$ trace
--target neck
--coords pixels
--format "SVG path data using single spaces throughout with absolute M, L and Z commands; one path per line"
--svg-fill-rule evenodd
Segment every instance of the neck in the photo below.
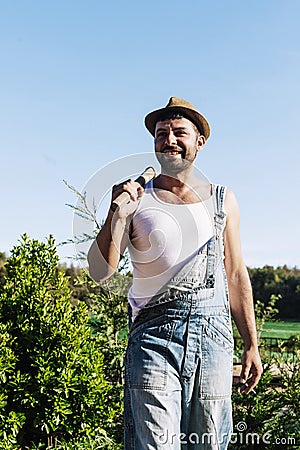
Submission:
M 194 167 L 195 166 L 191 165 L 187 168 L 179 172 L 161 169 L 161 171 L 160 178 L 165 185 L 166 182 L 168 186 L 172 185 L 175 186 L 180 187 L 180 185 L 192 185 L 194 180 L 195 180 L 194 171 Z
M 170 191 L 174 191 L 178 192 L 193 188 L 193 186 L 199 184 L 199 180 L 193 175 L 186 176 L 182 176 L 182 173 L 174 175 L 167 174 L 162 172 L 154 181 L 154 187 L 160 189 Z

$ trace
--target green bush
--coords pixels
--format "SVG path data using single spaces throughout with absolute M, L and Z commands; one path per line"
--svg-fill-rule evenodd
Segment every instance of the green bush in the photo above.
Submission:
M 121 447 L 123 440 L 123 400 L 124 378 L 124 359 L 127 342 L 128 332 L 128 309 L 127 298 L 117 295 L 111 291 L 104 281 L 100 286 L 88 277 L 87 272 L 83 272 L 75 281 L 75 286 L 81 290 L 85 287 L 89 293 L 85 297 L 85 301 L 88 306 L 90 315 L 90 322 L 93 334 L 101 338 L 102 346 L 101 350 L 103 355 L 104 371 L 105 376 L 112 384 L 113 388 L 110 394 L 110 403 L 114 405 L 115 412 L 117 412 L 114 423 L 114 435 L 113 437 L 116 449 L 118 443 Z
M 57 268 L 58 258 L 52 236 L 44 243 L 29 239 L 25 234 L 15 248 L 6 264 L 6 277 L 0 297 L 0 329 L 1 333 L 0 352 L 0 449 L 27 448 L 44 448 L 57 445 L 58 442 L 99 440 L 98 448 L 109 448 L 114 429 L 115 417 L 120 415 L 119 404 L 115 407 L 110 401 L 115 386 L 105 377 L 102 349 L 103 339 L 100 334 L 92 334 L 87 307 L 82 301 L 76 306 L 71 304 L 67 277 Z
M 264 372 L 260 381 L 255 389 L 255 393 L 251 393 L 247 395 L 241 395 L 237 387 L 234 387 L 232 399 L 233 401 L 233 411 L 234 431 L 229 448 L 233 450 L 260 449 L 264 449 L 268 450 L 282 448 L 299 448 L 299 431 L 300 415 L 299 411 L 300 377 L 299 364 L 296 363 L 290 364 L 286 362 L 284 357 L 278 355 L 278 359 L 273 358 L 269 363 L 265 363 Z M 279 380 L 275 381 L 272 372 L 274 365 L 281 369 Z

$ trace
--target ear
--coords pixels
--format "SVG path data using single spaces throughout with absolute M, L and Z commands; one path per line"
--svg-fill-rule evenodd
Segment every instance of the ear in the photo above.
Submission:
M 197 139 L 197 150 L 198 152 L 203 149 L 204 145 L 205 147 L 206 140 L 204 136 L 199 134 L 198 138 Z

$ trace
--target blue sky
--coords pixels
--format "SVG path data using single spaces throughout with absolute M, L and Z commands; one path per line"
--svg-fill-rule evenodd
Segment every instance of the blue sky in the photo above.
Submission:
M 300 115 L 300 4 L 297 0 L 244 2 L 236 0 L 218 1 L 111 1 L 6 1 L 0 0 L 0 127 L 2 214 L 1 221 L 0 250 L 8 253 L 24 231 L 34 238 L 44 240 L 51 232 L 59 242 L 72 237 L 72 211 L 64 204 L 76 202 L 76 198 L 63 183 L 63 178 L 81 190 L 95 172 L 112 161 L 130 154 L 153 151 L 153 142 L 142 122 L 149 111 L 165 105 L 171 95 L 187 99 L 198 107 L 210 122 L 212 134 L 202 154 L 198 155 L 197 166 L 213 181 L 228 185 L 236 194 L 241 208 L 241 231 L 245 263 L 250 266 L 279 265 L 299 266 L 300 245 L 297 231 L 300 220 L 299 200 L 300 130 L 298 123 Z M 58 249 L 62 259 L 75 253 L 71 245 Z

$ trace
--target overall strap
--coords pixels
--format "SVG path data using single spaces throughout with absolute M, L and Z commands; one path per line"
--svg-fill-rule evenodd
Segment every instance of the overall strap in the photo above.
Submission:
M 224 203 L 226 191 L 226 187 L 222 185 L 215 184 L 213 187 L 214 208 L 215 216 L 216 238 L 219 239 L 223 232 L 225 224 L 225 217 L 226 215 L 224 211 Z
M 210 288 L 214 287 L 215 281 L 215 262 L 216 254 L 215 256 L 216 239 L 214 235 L 208 242 L 207 245 L 207 263 L 206 284 L 206 288 Z
M 216 265 L 223 254 L 223 232 L 225 225 L 224 199 L 225 198 L 226 186 L 218 185 L 212 184 L 212 192 L 214 208 L 214 214 L 215 236 L 208 242 L 207 247 L 208 256 L 207 265 L 207 287 L 214 287 L 215 281 L 215 277 Z
M 219 213 L 224 213 L 224 200 L 226 191 L 226 187 L 222 185 L 216 184 L 212 186 L 214 186 L 215 193 L 214 197 L 216 202 L 216 211 Z

